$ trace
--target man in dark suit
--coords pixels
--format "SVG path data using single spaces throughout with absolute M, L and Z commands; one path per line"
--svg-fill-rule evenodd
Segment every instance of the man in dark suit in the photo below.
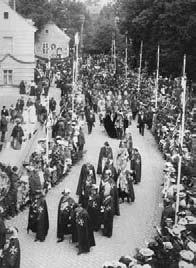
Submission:
M 138 116 L 138 123 L 139 133 L 143 136 L 144 136 L 144 132 L 146 120 L 146 118 L 143 111 L 141 111 Z

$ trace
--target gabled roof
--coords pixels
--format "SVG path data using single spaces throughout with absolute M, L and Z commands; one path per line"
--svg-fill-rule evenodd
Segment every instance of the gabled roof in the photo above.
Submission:
M 0 10 L 5 9 L 11 13 L 12 14 L 16 15 L 18 18 L 18 19 L 23 20 L 24 23 L 35 32 L 37 31 L 37 28 L 29 23 L 28 22 L 27 20 L 14 10 L 7 4 L 3 1 L 5 0 L 0 0 Z
M 51 21 L 51 22 L 46 23 L 42 28 L 40 31 L 40 33 L 50 27 L 51 28 L 52 28 L 55 33 L 55 34 L 59 36 L 59 38 L 64 38 L 68 40 L 70 40 L 70 38 L 67 34 L 63 32 L 64 31 L 60 29 L 55 23 Z

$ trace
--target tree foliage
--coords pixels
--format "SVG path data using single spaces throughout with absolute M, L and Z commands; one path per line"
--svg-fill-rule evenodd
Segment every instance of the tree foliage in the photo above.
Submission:
M 88 22 L 89 16 L 85 6 L 83 3 L 69 0 L 54 0 L 49 3 L 47 0 L 17 0 L 16 5 L 17 11 L 22 15 L 27 18 L 31 18 L 35 22 L 35 26 L 40 30 L 48 21 L 52 21 L 56 24 L 61 28 L 67 29 L 67 34 L 73 39 L 76 32 L 80 31 L 81 27 L 81 15 L 84 15 L 86 23 Z
M 116 38 L 117 47 L 122 50 L 122 37 L 119 31 L 117 26 L 117 22 L 115 22 L 115 9 L 113 5 L 109 4 L 110 5 L 104 6 L 97 18 L 91 18 L 91 23 L 86 34 L 85 45 L 85 51 L 87 52 L 106 53 L 110 53 L 111 51 L 112 42 L 112 38 L 115 34 Z
M 153 72 L 156 67 L 156 53 L 158 44 L 160 44 L 161 52 L 160 62 L 161 64 L 160 68 L 163 75 L 180 75 L 182 70 L 183 53 L 187 53 L 187 73 L 191 78 L 196 78 L 196 65 L 195 67 L 196 54 L 196 2 L 193 0 L 118 0 L 116 6 L 120 19 L 120 28 L 121 32 L 128 31 L 130 39 L 131 37 L 133 41 L 134 54 L 138 55 L 140 41 L 144 40 L 144 56 L 148 63 L 148 68 L 149 72 Z

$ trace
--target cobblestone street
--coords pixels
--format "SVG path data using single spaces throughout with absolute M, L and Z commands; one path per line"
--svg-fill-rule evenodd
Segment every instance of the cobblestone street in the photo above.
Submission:
M 150 240 L 155 231 L 154 226 L 159 223 L 160 215 L 160 188 L 162 172 L 164 162 L 160 154 L 157 149 L 157 146 L 150 132 L 146 131 L 144 138 L 138 134 L 138 129 L 133 121 L 132 130 L 133 141 L 134 147 L 138 148 L 142 156 L 142 181 L 140 185 L 135 186 L 136 200 L 134 204 L 129 204 L 125 203 L 120 205 L 120 210 L 121 216 L 114 219 L 114 227 L 112 239 L 104 238 L 101 233 L 95 233 L 96 246 L 92 248 L 89 254 L 77 256 L 77 250 L 73 244 L 69 241 L 70 237 L 67 237 L 63 243 L 56 243 L 57 209 L 61 193 L 65 186 L 71 189 L 71 195 L 76 198 L 75 194 L 80 171 L 82 164 L 88 160 L 97 167 L 98 156 L 100 148 L 107 139 L 113 149 L 114 155 L 117 150 L 119 142 L 117 140 L 108 138 L 99 123 L 97 122 L 95 127 L 91 135 L 86 134 L 86 144 L 85 149 L 87 151 L 83 159 L 77 165 L 73 166 L 69 175 L 65 177 L 64 181 L 50 191 L 47 196 L 47 201 L 49 213 L 50 226 L 48 235 L 44 243 L 34 242 L 34 233 L 27 234 L 26 230 L 28 218 L 28 208 L 12 220 L 6 222 L 6 226 L 17 226 L 19 230 L 19 236 L 21 247 L 21 268 L 46 268 L 50 267 L 55 268 L 81 268 L 100 268 L 104 262 L 108 260 L 118 259 L 121 255 L 133 253 L 135 248 L 143 245 Z M 59 93 L 54 90 L 51 95 Z

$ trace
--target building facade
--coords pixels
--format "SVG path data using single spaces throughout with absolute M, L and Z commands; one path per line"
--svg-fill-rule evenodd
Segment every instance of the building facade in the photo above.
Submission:
M 42 30 L 36 33 L 35 49 L 35 53 L 36 57 L 45 59 L 58 58 L 65 58 L 69 56 L 69 46 L 70 38 L 59 28 L 52 22 L 48 22 L 42 29 Z
M 34 79 L 35 57 L 34 51 L 35 35 L 36 28 L 16 12 L 7 4 L 5 0 L 0 0 L 0 86 L 18 86 L 22 80 L 29 82 Z

